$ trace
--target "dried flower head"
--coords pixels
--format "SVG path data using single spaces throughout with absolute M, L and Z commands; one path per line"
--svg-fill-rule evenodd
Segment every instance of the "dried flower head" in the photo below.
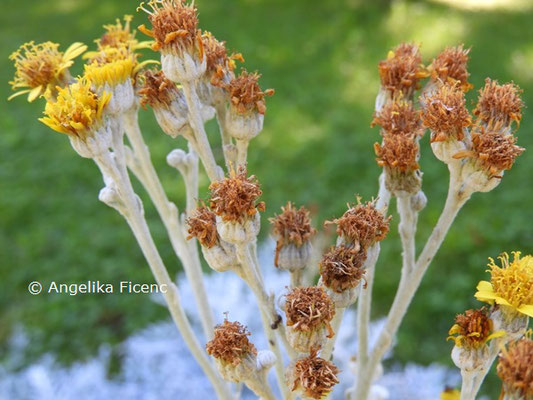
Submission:
M 340 371 L 334 364 L 322 358 L 318 357 L 315 349 L 308 357 L 302 358 L 296 361 L 292 369 L 291 377 L 292 391 L 296 390 L 301 391 L 310 398 L 317 399 L 323 399 L 329 394 L 334 386 L 339 383 L 337 375 Z
M 388 54 L 387 59 L 380 61 L 378 67 L 382 87 L 395 94 L 402 93 L 404 97 L 409 97 L 418 87 L 418 83 L 420 79 L 426 77 L 427 73 L 421 62 L 422 61 L 418 45 L 411 43 L 403 43 L 398 46 Z
M 367 256 L 366 251 L 343 245 L 338 246 L 332 246 L 329 251 L 324 254 L 320 264 L 320 274 L 324 285 L 329 288 L 338 293 L 351 289 L 356 287 L 364 277 L 365 271 L 363 267 L 364 262 Z
M 257 73 L 249 73 L 243 69 L 240 74 L 229 82 L 229 84 L 225 84 L 221 82 L 214 82 L 215 84 L 224 88 L 229 94 L 231 105 L 239 114 L 246 114 L 250 112 L 255 111 L 261 114 L 265 114 L 266 110 L 265 97 L 274 95 L 274 89 L 268 89 L 263 92 L 258 84 L 258 80 L 261 75 Z
M 440 84 L 437 91 L 423 101 L 421 118 L 424 126 L 432 131 L 431 142 L 445 141 L 451 138 L 461 140 L 464 138 L 463 129 L 471 125 L 472 122 L 470 114 L 466 107 L 464 93 L 458 84 L 454 83 L 452 84 Z
M 303 205 L 297 210 L 291 202 L 287 202 L 285 206 L 280 208 L 283 210 L 281 214 L 269 219 L 270 222 L 273 226 L 273 232 L 277 237 L 275 261 L 274 262 L 276 267 L 278 267 L 278 260 L 279 254 L 282 248 L 287 245 L 292 244 L 300 248 L 304 243 L 308 242 L 313 235 L 316 234 L 316 230 L 311 225 L 311 221 L 309 216 L 309 212 Z
M 449 331 L 449 335 L 458 335 L 456 336 L 449 336 L 448 339 L 453 339 L 456 347 L 465 347 L 471 349 L 477 349 L 485 345 L 490 340 L 496 337 L 500 337 L 504 335 L 505 331 L 492 332 L 493 328 L 492 320 L 489 317 L 487 310 L 484 307 L 480 309 L 472 309 L 466 310 L 464 314 L 458 314 L 455 319 L 455 323 Z
M 330 322 L 335 314 L 335 307 L 332 301 L 326 293 L 321 287 L 295 287 L 286 295 L 285 310 L 287 321 L 287 326 L 292 326 L 293 330 L 308 332 L 326 326 L 330 332 L 330 336 L 335 335 L 331 329 Z
M 63 86 L 67 84 L 70 77 L 68 72 L 68 68 L 73 65 L 73 59 L 77 57 L 86 51 L 87 47 L 81 43 L 74 43 L 63 53 L 58 50 L 59 44 L 48 42 L 36 44 L 32 41 L 22 45 L 19 49 L 11 54 L 9 59 L 14 61 L 16 70 L 13 81 L 9 82 L 12 86 L 12 90 L 19 90 L 8 98 L 10 99 L 28 92 L 28 101 L 32 101 L 44 94 L 48 90 L 55 91 L 56 86 Z
M 502 395 L 506 394 L 514 396 L 508 398 L 518 398 L 528 400 L 533 399 L 533 340 L 527 336 L 517 341 L 511 342 L 508 346 L 508 348 L 501 351 L 497 367 L 497 373 L 502 381 Z
M 488 265 L 491 276 L 490 282 L 484 281 L 479 282 L 475 296 L 478 300 L 486 302 L 490 304 L 494 303 L 507 306 L 520 313 L 533 317 L 533 256 L 529 255 L 521 257 L 519 252 L 513 252 L 514 257 L 512 262 L 509 261 L 509 254 L 503 253 L 499 257 L 502 267 L 497 266 L 492 258 L 489 258 L 490 262 Z
M 391 217 L 385 217 L 382 212 L 376 209 L 375 205 L 375 201 L 370 201 L 366 203 L 361 203 L 358 197 L 358 204 L 352 207 L 348 203 L 348 209 L 341 218 L 334 219 L 333 221 L 326 221 L 326 224 L 337 224 L 337 234 L 345 238 L 346 241 L 359 244 L 361 248 L 366 249 L 375 243 L 384 239 L 389 231 L 389 222 Z
M 189 227 L 188 230 L 189 235 L 186 240 L 188 240 L 195 236 L 203 246 L 210 248 L 217 244 L 218 240 L 218 237 L 216 225 L 216 215 L 204 205 L 198 207 L 186 221 Z
M 452 156 L 457 159 L 466 158 L 473 158 L 479 161 L 482 167 L 492 176 L 500 178 L 501 171 L 511 169 L 515 160 L 525 149 L 516 145 L 516 138 L 511 134 L 502 134 L 498 132 L 490 131 L 484 131 L 481 127 L 479 130 L 472 132 L 472 150 L 466 151 L 462 151 Z
M 216 326 L 214 330 L 214 338 L 206 344 L 206 349 L 207 353 L 222 362 L 236 366 L 240 364 L 244 357 L 250 354 L 257 355 L 257 351 L 254 345 L 249 341 L 248 336 L 250 335 L 245 326 L 236 321 L 232 322 L 225 319 L 224 323 Z
M 420 112 L 414 108 L 413 103 L 409 101 L 403 100 L 399 97 L 396 97 L 393 102 L 389 102 L 382 108 L 380 112 L 375 114 L 370 127 L 377 125 L 381 126 L 384 135 L 408 135 L 423 136 L 423 130 L 420 118 Z
M 392 170 L 398 171 L 403 173 L 417 170 L 420 168 L 418 163 L 419 147 L 415 135 L 384 135 L 383 144 L 375 143 L 374 148 L 377 158 L 377 162 L 380 167 L 386 167 Z
M 213 181 L 209 187 L 210 193 L 210 207 L 216 215 L 221 216 L 224 221 L 236 221 L 241 222 L 252 217 L 259 211 L 265 211 L 265 206 L 264 202 L 256 202 L 262 193 L 259 183 L 254 175 L 247 177 L 247 171 L 245 167 L 240 167 L 236 173 L 233 169 L 230 172 L 230 176 L 219 181 Z
M 152 25 L 151 31 L 143 25 L 139 26 L 140 31 L 155 39 L 155 43 L 152 47 L 155 51 L 160 50 L 178 55 L 185 51 L 191 52 L 195 47 L 198 51 L 200 60 L 203 56 L 201 35 L 198 29 L 198 25 L 197 10 L 194 4 L 187 5 L 184 0 L 150 0 L 147 4 L 148 8 L 144 8 L 144 1 L 138 8 L 149 14 L 148 18 Z
M 436 57 L 428 68 L 431 74 L 431 79 L 435 81 L 440 81 L 445 83 L 449 83 L 453 85 L 458 84 L 461 90 L 465 92 L 472 89 L 473 85 L 468 82 L 469 74 L 467 70 L 467 65 L 469 57 L 470 48 L 464 50 L 464 45 L 462 44 L 455 47 L 447 47 Z
M 148 105 L 152 107 L 156 107 L 161 106 L 168 107 L 173 100 L 175 100 L 178 93 L 178 89 L 175 83 L 165 77 L 163 71 L 156 69 L 144 71 L 141 78 L 142 85 L 139 93 L 141 96 L 141 105 Z
M 478 118 L 480 122 L 495 130 L 507 129 L 514 121 L 519 125 L 522 115 L 523 100 L 522 102 L 520 95 L 522 91 L 515 83 L 508 83 L 499 86 L 498 81 L 487 78 L 485 81 L 485 86 L 479 90 L 480 94 L 477 105 L 473 112 Z
M 44 110 L 45 117 L 38 119 L 42 122 L 54 130 L 84 140 L 88 137 L 92 136 L 93 132 L 101 126 L 103 119 L 103 112 L 110 99 L 111 95 L 107 93 L 99 96 L 91 90 L 91 85 L 88 80 L 81 78 L 78 81 L 64 88 L 59 88 L 56 102 L 48 101 Z
M 218 68 L 226 68 L 228 65 L 229 59 L 227 55 L 227 52 L 224 41 L 219 41 L 209 32 L 204 32 L 202 35 L 202 41 L 204 50 L 206 57 L 206 72 L 210 78 L 213 74 L 213 73 L 217 72 Z

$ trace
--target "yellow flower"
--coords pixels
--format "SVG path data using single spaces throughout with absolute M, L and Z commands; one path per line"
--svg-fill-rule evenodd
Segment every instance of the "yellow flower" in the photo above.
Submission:
M 58 88 L 58 96 L 55 102 L 48 101 L 44 110 L 45 117 L 38 119 L 42 122 L 54 130 L 71 136 L 75 136 L 83 140 L 91 136 L 93 131 L 101 126 L 103 119 L 103 111 L 112 95 L 105 93 L 100 97 L 90 89 L 91 84 L 88 80 L 81 78 L 78 81 L 64 88 Z
M 128 78 L 133 76 L 135 68 L 135 56 L 128 51 L 125 47 L 118 48 L 110 47 L 106 47 L 96 54 L 91 60 L 89 64 L 85 65 L 85 77 L 96 86 L 103 87 L 106 83 L 112 86 L 122 83 Z
M 520 258 L 520 252 L 513 252 L 514 258 L 510 264 L 508 254 L 504 253 L 499 257 L 502 267 L 497 266 L 492 258 L 489 258 L 490 262 L 488 265 L 491 276 L 490 282 L 484 281 L 479 282 L 475 296 L 478 300 L 492 304 L 494 303 L 507 306 L 520 313 L 533 317 L 533 256 L 530 255 Z
M 456 347 L 463 347 L 476 349 L 482 347 L 491 339 L 504 336 L 506 332 L 501 330 L 496 332 L 492 332 L 493 328 L 493 324 L 484 307 L 478 310 L 472 309 L 466 310 L 464 314 L 460 314 L 456 316 L 455 323 L 449 331 L 449 335 L 458 335 L 456 336 L 450 336 L 446 339 L 453 339 Z
M 87 47 L 83 44 L 78 42 L 74 43 L 63 53 L 58 50 L 59 45 L 52 42 L 47 42 L 36 44 L 32 41 L 22 45 L 19 49 L 10 55 L 10 60 L 14 61 L 16 70 L 14 80 L 10 82 L 13 90 L 21 89 L 8 98 L 10 99 L 29 92 L 28 101 L 30 102 L 42 95 L 48 90 L 54 90 L 56 85 L 65 85 L 69 79 L 69 75 L 67 70 L 73 63 L 73 59 L 86 51 Z
M 446 389 L 441 393 L 440 398 L 440 400 L 460 400 L 460 391 L 456 389 Z

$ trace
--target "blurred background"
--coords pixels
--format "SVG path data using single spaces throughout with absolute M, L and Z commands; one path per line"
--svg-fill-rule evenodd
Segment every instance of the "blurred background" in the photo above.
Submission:
M 378 139 L 378 129 L 369 127 L 379 83 L 377 63 L 386 56 L 388 50 L 403 41 L 419 41 L 426 63 L 445 47 L 462 43 L 472 48 L 469 68 L 474 89 L 467 96 L 472 106 L 486 76 L 505 82 L 512 80 L 524 89 L 523 100 L 529 105 L 533 97 L 533 2 L 529 0 L 436 0 L 432 1 L 298 0 L 197 0 L 201 27 L 227 43 L 227 48 L 244 54 L 246 69 L 262 73 L 261 87 L 276 89 L 276 95 L 268 100 L 264 131 L 250 145 L 249 170 L 261 180 L 267 207 L 263 223 L 288 200 L 311 207 L 315 225 L 320 228 L 325 220 L 341 215 L 357 193 L 367 200 L 377 193 L 378 168 L 372 146 Z M 9 340 L 16 328 L 22 326 L 31 340 L 13 369 L 20 368 L 50 351 L 65 365 L 91 357 L 104 342 L 119 350 L 121 341 L 151 323 L 169 318 L 165 310 L 142 295 L 114 296 L 29 296 L 27 286 L 30 281 L 82 282 L 87 280 L 152 282 L 151 274 L 125 222 L 116 212 L 96 200 L 103 181 L 93 162 L 78 157 L 65 138 L 38 122 L 44 105 L 42 100 L 28 105 L 23 96 L 7 102 L 14 70 L 7 56 L 24 42 L 58 41 L 63 49 L 76 40 L 94 47 L 93 41 L 103 33 L 102 25 L 126 14 L 134 14 L 134 26 L 147 22 L 144 14 L 135 13 L 137 2 L 129 0 L 98 1 L 90 0 L 3 0 L 0 34 L 0 196 L 0 356 L 7 353 Z M 479 305 L 472 296 L 478 280 L 486 278 L 487 257 L 495 257 L 502 251 L 532 252 L 533 190 L 533 158 L 528 149 L 493 192 L 474 195 L 461 212 L 428 273 L 403 324 L 392 363 L 416 362 L 423 365 L 436 361 L 449 366 L 452 343 L 444 341 L 455 314 Z M 448 169 L 431 155 L 427 134 L 422 143 L 423 188 L 430 202 L 419 218 L 418 247 L 419 251 L 441 212 L 448 186 Z M 186 145 L 182 138 L 174 142 L 159 130 L 151 110 L 141 111 L 141 125 L 157 169 L 171 199 L 184 206 L 184 189 L 176 171 L 167 166 L 164 158 L 171 149 Z M 391 232 L 384 244 L 375 279 L 373 318 L 384 316 L 392 300 L 399 277 L 399 245 L 395 213 Z M 171 274 L 181 269 L 154 209 L 138 186 L 155 240 Z M 531 109 L 525 107 L 517 144 L 533 150 Z M 110 374 L 120 370 L 120 351 L 116 350 Z M 492 378 L 486 389 L 493 394 L 498 391 Z M 216 144 L 217 136 L 215 122 L 208 127 Z M 208 179 L 203 175 L 201 183 L 204 196 Z M 79 61 L 73 71 L 78 74 L 83 70 Z M 268 226 L 264 223 L 263 238 L 268 235 Z M 145 58 L 156 57 L 146 49 Z

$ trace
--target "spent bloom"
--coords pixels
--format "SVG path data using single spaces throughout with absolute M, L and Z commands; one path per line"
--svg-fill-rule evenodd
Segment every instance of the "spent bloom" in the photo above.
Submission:
M 203 246 L 210 248 L 216 245 L 219 240 L 216 227 L 216 215 L 205 206 L 199 206 L 186 221 L 189 235 L 186 239 L 190 239 L 195 236 L 201 244 Z
M 59 45 L 51 42 L 47 42 L 36 44 L 32 41 L 22 45 L 19 49 L 11 54 L 9 58 L 14 61 L 16 70 L 14 79 L 10 82 L 12 89 L 18 91 L 8 98 L 10 99 L 28 92 L 28 101 L 33 101 L 38 97 L 47 93 L 54 98 L 56 86 L 65 86 L 71 78 L 67 68 L 73 65 L 73 60 L 88 49 L 84 44 L 76 42 L 71 45 L 64 53 L 58 50 Z
M 462 314 L 458 314 L 455 319 L 455 323 L 449 331 L 449 335 L 448 339 L 452 339 L 457 347 L 463 347 L 471 349 L 477 349 L 485 345 L 490 340 L 494 338 L 503 336 L 506 332 L 502 331 L 493 332 L 493 323 L 489 316 L 488 311 L 484 308 L 479 309 L 471 309 L 467 310 Z
M 206 346 L 207 353 L 223 363 L 235 365 L 240 364 L 244 357 L 250 354 L 256 355 L 257 351 L 254 345 L 249 341 L 248 336 L 250 335 L 245 326 L 236 321 L 231 323 L 226 318 L 223 324 L 217 325 L 214 330 L 214 337 Z
M 432 81 L 439 82 L 448 83 L 453 85 L 457 85 L 465 92 L 472 89 L 473 85 L 468 82 L 469 75 L 467 68 L 469 57 L 470 48 L 466 49 L 461 45 L 454 47 L 447 47 L 436 57 L 428 68 Z
M 509 308 L 514 311 L 528 316 L 533 317 L 533 256 L 529 255 L 522 257 L 520 252 L 513 252 L 513 259 L 511 262 L 508 254 L 504 253 L 499 256 L 501 267 L 495 264 L 494 260 L 490 257 L 489 270 L 491 276 L 490 281 L 483 281 L 479 282 L 475 296 L 479 300 L 491 304 L 495 303 Z
M 355 288 L 364 277 L 365 271 L 363 268 L 363 264 L 366 259 L 366 251 L 358 250 L 352 247 L 348 247 L 344 245 L 332 246 L 329 251 L 324 254 L 320 264 L 320 274 L 324 285 L 335 292 L 340 293 L 346 290 Z
M 325 398 L 331 391 L 334 386 L 339 383 L 338 377 L 339 369 L 331 362 L 317 356 L 315 348 L 309 356 L 299 359 L 295 363 L 289 367 L 288 380 L 292 391 L 296 391 L 303 399 L 315 399 L 319 400 Z
M 477 105 L 473 112 L 479 120 L 475 122 L 491 130 L 506 131 L 510 129 L 512 122 L 519 124 L 522 116 L 523 101 L 520 96 L 522 91 L 515 83 L 508 83 L 501 85 L 495 80 L 487 78 L 485 82 L 485 86 L 479 91 L 479 96 Z
M 85 79 L 79 79 L 78 81 L 64 88 L 59 88 L 56 102 L 47 101 L 44 112 L 45 117 L 38 119 L 42 122 L 54 130 L 84 140 L 91 136 L 103 124 L 103 112 L 110 99 L 110 94 L 105 93 L 99 97 L 91 88 L 90 82 Z
M 332 221 L 326 221 L 326 224 L 336 224 L 338 237 L 343 237 L 346 243 L 352 243 L 357 247 L 367 249 L 375 243 L 384 239 L 389 231 L 389 222 L 391 217 L 385 217 L 382 212 L 375 207 L 375 201 L 369 201 L 365 203 L 360 203 L 360 199 L 358 199 L 358 204 L 354 206 L 348 205 L 348 209 L 343 216 Z
M 309 212 L 303 205 L 298 209 L 290 202 L 287 203 L 282 209 L 282 213 L 269 220 L 273 226 L 273 232 L 277 239 L 276 246 L 276 250 L 274 263 L 276 267 L 280 267 L 286 269 L 291 269 L 292 265 L 296 263 L 303 268 L 309 259 L 310 255 L 310 239 L 317 231 L 312 227 Z M 296 257 L 287 257 L 289 252 L 294 252 Z
M 427 76 L 427 73 L 422 64 L 422 59 L 420 53 L 419 46 L 412 43 L 403 43 L 398 46 L 388 53 L 387 58 L 379 62 L 378 67 L 382 88 L 388 91 L 393 98 L 396 95 L 401 94 L 408 99 L 419 86 L 419 80 Z
M 392 135 L 395 136 L 413 136 L 415 137 L 423 135 L 423 129 L 420 118 L 420 112 L 416 110 L 412 102 L 404 100 L 398 97 L 393 101 L 389 102 L 383 106 L 383 108 L 374 114 L 374 118 L 371 124 L 371 127 L 378 125 L 381 127 L 381 132 L 382 136 Z
M 502 349 L 497 366 L 497 373 L 502 381 L 502 395 L 506 395 L 505 399 L 529 400 L 533 398 L 533 342 L 529 335 L 519 340 L 512 342 L 508 345 L 507 349 Z

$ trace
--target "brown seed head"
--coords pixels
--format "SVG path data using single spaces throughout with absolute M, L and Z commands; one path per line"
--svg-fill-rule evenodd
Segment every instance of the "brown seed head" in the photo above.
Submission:
M 144 8 L 144 2 L 138 7 L 149 14 L 148 18 L 152 25 L 152 30 L 148 30 L 144 25 L 139 26 L 139 30 L 155 39 L 154 50 L 160 50 L 169 51 L 178 55 L 185 51 L 192 51 L 195 47 L 198 49 L 200 57 L 203 57 L 203 53 L 201 37 L 198 27 L 197 8 L 192 4 L 186 4 L 184 0 L 152 0 L 147 3 L 148 8 Z
M 363 264 L 367 257 L 366 251 L 360 249 L 359 251 L 352 247 L 343 245 L 339 246 L 332 246 L 329 251 L 325 253 L 320 263 L 320 272 L 324 285 L 337 293 L 341 293 L 345 290 L 355 288 L 364 277 L 365 271 L 363 268 Z
M 424 126 L 434 132 L 431 138 L 431 142 L 444 141 L 450 138 L 454 138 L 461 141 L 464 138 L 463 129 L 471 125 L 472 122 L 470 114 L 466 107 L 464 93 L 458 84 L 441 84 L 436 92 L 432 96 L 424 98 L 421 117 Z
M 287 202 L 285 206 L 281 207 L 282 213 L 273 218 L 268 219 L 273 226 L 273 231 L 277 238 L 275 261 L 275 266 L 278 267 L 278 260 L 279 254 L 282 248 L 287 245 L 292 244 L 298 247 L 302 246 L 305 243 L 317 232 L 311 225 L 311 221 L 309 216 L 309 212 L 303 205 L 297 210 L 291 202 Z
M 186 240 L 188 240 L 195 236 L 204 247 L 211 248 L 219 242 L 216 225 L 216 215 L 204 205 L 200 205 L 186 221 L 189 227 L 188 230 L 189 235 Z
M 458 83 L 459 87 L 465 92 L 471 89 L 474 86 L 467 81 L 470 74 L 467 72 L 467 64 L 469 59 L 468 55 L 471 49 L 464 49 L 464 45 L 462 44 L 456 47 L 446 47 L 433 61 L 428 70 L 431 72 L 431 79 L 435 81 L 440 81 L 446 83 L 454 84 Z
M 261 75 L 257 73 L 248 73 L 244 68 L 238 76 L 231 80 L 229 84 L 225 84 L 219 80 L 212 81 L 212 83 L 225 89 L 229 93 L 231 107 L 241 114 L 244 114 L 255 111 L 263 115 L 266 111 L 265 97 L 273 95 L 275 90 L 269 89 L 263 92 L 258 84 L 258 80 Z
M 449 332 L 450 335 L 458 335 L 456 336 L 449 336 L 448 339 L 453 339 L 456 346 L 476 349 L 484 345 L 488 340 L 492 330 L 492 322 L 485 308 L 484 307 L 480 309 L 472 309 L 466 310 L 464 314 L 458 314 L 455 319 L 455 323 L 452 327 Z
M 141 95 L 141 105 L 148 105 L 152 107 L 164 106 L 167 107 L 170 105 L 171 101 L 175 99 L 179 89 L 176 87 L 175 83 L 166 78 L 163 71 L 156 69 L 144 71 L 141 78 L 142 84 L 139 94 Z
M 321 287 L 298 287 L 291 290 L 286 296 L 285 311 L 287 319 L 287 326 L 292 326 L 295 330 L 307 332 L 321 328 L 325 325 L 329 330 L 331 321 L 335 313 L 335 307 L 333 302 Z
M 387 167 L 394 171 L 398 171 L 402 173 L 411 172 L 419 169 L 418 158 L 419 150 L 419 146 L 414 135 L 384 135 L 383 144 L 375 143 L 374 147 L 378 165 L 382 167 Z
M 383 134 L 396 135 L 410 135 L 421 136 L 423 135 L 423 131 L 420 118 L 420 112 L 415 109 L 412 102 L 403 100 L 398 97 L 393 101 L 387 103 L 378 114 L 374 114 L 374 118 L 370 126 L 380 125 L 383 131 Z
M 222 180 L 212 182 L 209 187 L 210 193 L 210 208 L 225 221 L 238 221 L 240 222 L 253 216 L 259 211 L 265 211 L 265 206 L 264 202 L 257 203 L 257 199 L 262 195 L 259 183 L 254 175 L 247 177 L 247 171 L 244 167 L 240 167 L 238 171 L 230 170 L 230 176 Z
M 207 353 L 222 362 L 236 366 L 240 364 L 243 358 L 249 354 L 257 355 L 257 351 L 254 345 L 249 341 L 248 336 L 250 335 L 245 326 L 236 321 L 232 322 L 225 319 L 224 323 L 216 326 L 214 330 L 214 338 L 206 344 L 206 349 Z
M 522 91 L 518 86 L 513 83 L 507 83 L 500 86 L 497 81 L 486 78 L 484 89 L 480 89 L 480 94 L 477 105 L 473 112 L 478 118 L 478 123 L 480 122 L 487 125 L 489 128 L 497 130 L 505 129 L 511 125 L 514 120 L 519 125 L 522 115 L 523 100 L 522 102 L 520 95 Z
M 375 205 L 375 201 L 370 201 L 364 204 L 360 203 L 352 207 L 348 203 L 348 209 L 341 218 L 334 219 L 333 221 L 326 221 L 325 225 L 332 224 L 337 224 L 337 234 L 344 237 L 346 241 L 359 244 L 361 248 L 365 250 L 375 243 L 384 239 L 389 231 L 389 222 L 391 217 L 385 217 L 382 212 L 376 209 Z
M 472 151 L 466 151 L 458 153 L 453 157 L 458 159 L 468 157 L 476 158 L 488 172 L 496 177 L 503 170 L 508 170 L 512 168 L 515 160 L 525 149 L 516 145 L 516 138 L 511 134 L 502 134 L 498 132 L 490 131 L 484 131 L 481 127 L 476 131 L 472 132 Z
M 403 43 L 398 46 L 392 51 L 390 51 L 386 59 L 379 62 L 378 67 L 382 87 L 390 91 L 395 94 L 401 92 L 404 96 L 409 97 L 418 87 L 419 80 L 428 75 L 421 63 L 421 57 L 418 45 L 411 43 Z
M 308 396 L 314 399 L 321 399 L 325 397 L 339 381 L 337 375 L 340 371 L 334 364 L 321 358 L 316 355 L 316 351 L 313 351 L 309 356 L 296 361 L 292 371 L 292 391 L 300 389 Z
M 497 368 L 497 373 L 503 384 L 502 393 L 518 396 L 523 399 L 528 400 L 533 398 L 533 340 L 529 337 L 524 337 L 518 341 L 510 343 L 507 349 L 502 350 L 499 356 L 499 360 Z
M 202 39 L 204 51 L 206 55 L 206 72 L 209 77 L 217 71 L 218 67 L 226 68 L 228 61 L 227 51 L 225 46 L 225 42 L 221 42 L 216 39 L 210 32 L 204 32 L 202 35 Z

